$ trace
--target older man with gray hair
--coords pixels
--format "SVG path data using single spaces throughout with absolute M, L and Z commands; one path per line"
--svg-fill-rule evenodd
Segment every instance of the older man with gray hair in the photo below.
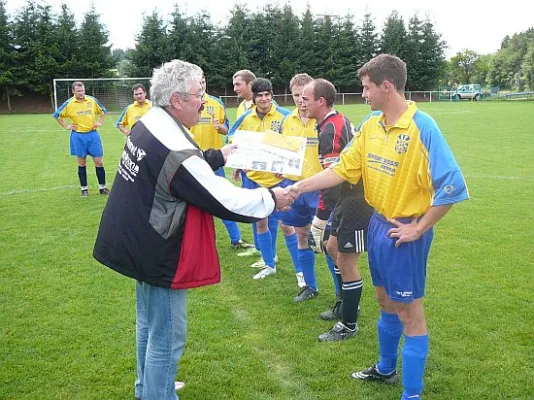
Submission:
M 239 188 L 212 172 L 223 165 L 233 146 L 227 146 L 219 150 L 200 151 L 188 129 L 199 122 L 204 103 L 204 93 L 201 87 L 202 70 L 198 66 L 179 60 L 172 60 L 154 71 L 151 86 L 152 109 L 145 114 L 133 128 L 128 138 L 121 158 L 111 194 L 104 210 L 93 254 L 98 261 L 121 274 L 136 279 L 137 350 L 137 379 L 135 385 L 135 397 L 144 400 L 174 400 L 178 398 L 175 391 L 177 364 L 183 352 L 186 338 L 186 295 L 188 289 L 217 283 L 220 279 L 220 267 L 215 245 L 214 215 L 222 219 L 251 223 L 267 217 L 276 209 L 285 209 L 295 200 L 296 194 L 280 188 L 270 189 L 260 188 L 252 190 Z

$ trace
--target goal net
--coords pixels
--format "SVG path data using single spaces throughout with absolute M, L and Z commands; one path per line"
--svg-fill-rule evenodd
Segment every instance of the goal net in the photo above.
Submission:
M 68 99 L 73 96 L 72 87 L 73 82 L 80 81 L 84 84 L 86 94 L 97 98 L 104 106 L 108 112 L 122 112 L 123 109 L 134 101 L 132 88 L 135 84 L 139 83 L 143 84 L 149 95 L 150 83 L 150 78 L 108 78 L 86 79 L 53 79 L 54 99 L 54 105 L 56 110 Z

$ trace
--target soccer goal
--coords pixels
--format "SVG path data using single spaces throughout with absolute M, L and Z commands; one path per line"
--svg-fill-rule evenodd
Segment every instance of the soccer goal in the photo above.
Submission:
M 150 78 L 107 78 L 85 79 L 76 79 L 72 78 L 64 79 L 53 79 L 54 99 L 54 105 L 56 110 L 69 98 L 73 96 L 72 87 L 73 82 L 80 81 L 84 84 L 85 88 L 86 94 L 97 98 L 106 108 L 108 112 L 120 112 L 128 105 L 134 101 L 132 89 L 133 85 L 139 83 L 143 84 L 149 94 L 150 82 Z

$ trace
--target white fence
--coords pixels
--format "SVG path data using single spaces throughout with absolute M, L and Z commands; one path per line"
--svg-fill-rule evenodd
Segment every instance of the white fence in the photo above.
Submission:
M 408 91 L 404 93 L 408 100 L 412 100 L 418 102 L 433 102 L 442 101 L 450 102 L 457 101 L 454 97 L 454 92 L 450 91 Z M 360 91 L 355 93 L 338 93 L 336 101 L 336 104 L 340 105 L 353 104 L 365 104 L 366 102 Z M 284 94 L 275 94 L 274 98 L 276 102 L 282 105 L 287 105 L 293 103 L 292 97 L 290 93 L 286 93 Z M 233 96 L 220 96 L 221 99 L 227 107 L 232 107 L 236 106 L 242 101 L 235 95 Z

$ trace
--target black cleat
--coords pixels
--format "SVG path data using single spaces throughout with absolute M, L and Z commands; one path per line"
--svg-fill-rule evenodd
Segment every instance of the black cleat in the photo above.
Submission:
M 319 314 L 320 319 L 328 321 L 338 321 L 342 319 L 342 315 L 343 305 L 342 298 L 338 297 L 337 296 L 335 305 L 331 308 Z
M 353 372 L 351 375 L 351 378 L 356 379 L 367 381 L 371 381 L 380 382 L 388 384 L 392 384 L 397 382 L 399 378 L 397 371 L 395 370 L 388 374 L 381 374 L 377 368 L 378 364 L 373 366 L 362 371 Z
M 103 188 L 99 190 L 100 194 L 103 195 L 108 195 L 110 194 L 110 190 L 106 188 Z
M 88 189 L 82 189 L 81 192 L 81 197 L 88 197 Z
M 293 302 L 302 302 L 311 299 L 319 295 L 318 291 L 308 286 L 305 286 L 293 300 L 295 301 Z
M 357 335 L 358 329 L 357 324 L 354 330 L 350 329 L 341 322 L 336 322 L 332 329 L 327 332 L 323 334 L 319 335 L 318 340 L 321 342 L 327 342 L 340 341 L 348 339 Z

